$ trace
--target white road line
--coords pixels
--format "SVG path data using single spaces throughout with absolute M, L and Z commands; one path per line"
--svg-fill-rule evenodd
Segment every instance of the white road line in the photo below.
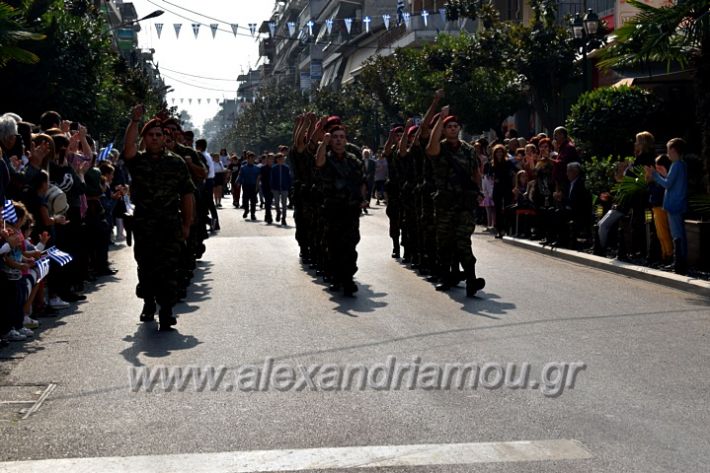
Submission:
M 523 441 L 488 443 L 434 444 L 395 446 L 375 446 L 289 450 L 275 450 L 124 457 L 82 458 L 12 462 L 0 463 L 0 472 L 9 473 L 31 472 L 36 473 L 174 473 L 178 472 L 199 473 L 245 473 L 388 467 L 403 467 L 463 464 L 590 459 L 592 454 L 577 440 L 555 440 Z

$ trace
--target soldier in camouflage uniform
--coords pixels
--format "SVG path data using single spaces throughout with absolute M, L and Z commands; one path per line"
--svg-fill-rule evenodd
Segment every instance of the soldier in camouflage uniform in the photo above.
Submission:
M 385 184 L 386 203 L 387 201 L 386 211 L 389 221 L 389 234 L 393 244 L 392 257 L 398 259 L 401 255 L 400 243 L 401 225 L 401 199 L 400 195 L 401 187 L 401 167 L 397 149 L 397 143 L 401 140 L 403 132 L 403 127 L 399 126 L 395 126 L 391 130 L 383 152 L 388 164 L 388 178 Z
M 160 306 L 159 318 L 161 330 L 169 330 L 177 323 L 172 310 L 178 298 L 178 282 L 177 273 L 185 240 L 189 234 L 194 215 L 194 196 L 195 189 L 185 162 L 178 156 L 164 149 L 165 136 L 160 119 L 149 120 L 140 133 L 146 150 L 139 152 L 136 145 L 138 134 L 138 124 L 144 113 L 144 107 L 140 105 L 133 108 L 130 124 L 126 131 L 123 156 L 132 178 L 131 197 L 135 207 L 133 221 L 134 243 L 134 255 L 138 265 L 138 277 L 137 296 L 144 300 L 144 306 L 140 317 L 141 321 L 153 321 L 157 302 Z
M 457 282 L 450 269 L 462 265 L 466 279 L 466 292 L 468 297 L 473 297 L 477 291 L 485 287 L 485 280 L 476 276 L 476 259 L 473 254 L 471 244 L 471 237 L 475 228 L 475 213 L 480 197 L 480 165 L 473 147 L 462 141 L 458 137 L 461 127 L 457 118 L 448 114 L 448 107 L 444 107 L 432 132 L 426 151 L 432 164 L 437 189 L 434 198 L 436 217 L 436 232 L 440 281 L 436 290 L 446 291 Z
M 347 143 L 346 130 L 342 125 L 328 126 L 329 132 L 325 134 L 317 150 L 315 164 L 322 185 L 323 199 L 323 209 L 325 221 L 325 233 L 327 248 L 327 272 L 332 275 L 331 291 L 338 291 L 342 289 L 345 295 L 352 296 L 358 289 L 352 278 L 357 270 L 357 255 L 356 246 L 360 239 L 359 222 L 361 210 L 367 203 L 367 188 L 361 160 L 355 155 L 346 150 Z
M 308 132 L 316 119 L 314 114 L 300 115 L 297 119 L 293 137 L 293 145 L 289 153 L 289 159 L 293 173 L 293 193 L 292 200 L 294 208 L 294 219 L 296 227 L 295 237 L 299 245 L 302 264 L 312 263 L 311 235 L 314 218 L 311 202 L 311 191 L 313 184 L 313 175 L 314 157 L 307 152 Z

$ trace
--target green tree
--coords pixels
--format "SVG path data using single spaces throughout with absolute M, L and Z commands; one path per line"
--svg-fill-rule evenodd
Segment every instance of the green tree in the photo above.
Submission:
M 40 59 L 36 64 L 8 63 L 0 77 L 4 108 L 20 114 L 27 119 L 36 121 L 45 110 L 56 110 L 65 117 L 87 125 L 92 135 L 102 143 L 121 136 L 126 124 L 126 116 L 132 104 L 139 102 L 146 103 L 149 113 L 154 113 L 167 106 L 163 103 L 163 92 L 155 89 L 141 69 L 130 68 L 112 47 L 108 28 L 102 15 L 89 0 L 46 0 L 27 3 L 23 12 L 25 16 L 24 21 L 31 26 L 32 31 L 46 36 L 46 40 L 29 43 L 26 47 Z
M 33 64 L 39 61 L 39 57 L 34 53 L 22 47 L 22 43 L 26 41 L 37 41 L 45 39 L 45 35 L 28 30 L 25 22 L 24 12 L 34 12 L 36 7 L 32 4 L 23 5 L 24 11 L 6 2 L 0 2 L 0 69 L 11 61 L 15 61 L 26 64 Z
M 584 93 L 572 107 L 566 123 L 567 129 L 577 144 L 590 156 L 606 157 L 611 155 L 615 158 L 632 154 L 635 134 L 646 129 L 653 129 L 658 120 L 657 115 L 661 108 L 660 99 L 647 90 L 636 87 L 623 86 L 600 88 Z
M 600 66 L 604 68 L 636 64 L 665 63 L 668 69 L 674 64 L 692 68 L 696 92 L 697 117 L 702 135 L 702 152 L 704 164 L 704 176 L 706 191 L 710 192 L 710 13 L 707 0 L 686 0 L 667 7 L 656 8 L 634 0 L 628 2 L 639 9 L 639 13 L 615 31 L 616 41 L 603 52 Z

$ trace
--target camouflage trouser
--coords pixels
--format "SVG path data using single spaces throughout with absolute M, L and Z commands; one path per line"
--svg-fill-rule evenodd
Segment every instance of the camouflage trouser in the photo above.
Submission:
M 353 276 L 357 271 L 357 255 L 356 247 L 360 239 L 359 227 L 360 209 L 356 207 L 344 207 L 342 208 L 330 208 L 325 211 L 325 237 L 327 244 L 327 262 L 326 269 L 333 278 L 335 283 L 346 283 L 352 281 Z
M 403 193 L 401 201 L 402 206 L 401 217 L 402 242 L 405 249 L 406 256 L 414 261 L 418 261 L 418 250 L 419 252 L 417 237 L 417 207 L 415 193 L 412 191 Z
M 418 208 L 418 227 L 417 229 L 420 253 L 422 257 L 422 263 L 430 269 L 436 269 L 436 224 L 434 203 L 431 194 L 428 190 L 424 189 L 421 193 L 419 200 L 420 204 Z
M 309 196 L 305 190 L 294 188 L 293 203 L 294 207 L 293 216 L 296 227 L 295 237 L 303 254 L 310 254 L 312 224 L 313 226 L 313 211 L 312 207 L 308 201 Z
M 401 211 L 400 206 L 400 201 L 390 198 L 387 202 L 386 213 L 389 219 L 389 234 L 393 241 L 399 244 L 400 236 L 400 225 L 401 219 L 400 215 Z
M 183 256 L 185 244 L 183 239 L 180 220 L 170 221 L 136 221 L 133 231 L 134 235 L 134 256 L 138 266 L 138 282 L 136 293 L 138 297 L 147 301 L 155 301 L 163 308 L 172 308 L 177 301 L 181 260 Z
M 436 234 L 437 256 L 440 271 L 444 276 L 450 272 L 450 268 L 460 262 L 468 278 L 475 278 L 475 269 L 476 259 L 472 253 L 471 237 L 475 229 L 475 218 L 474 211 L 457 207 L 436 206 Z

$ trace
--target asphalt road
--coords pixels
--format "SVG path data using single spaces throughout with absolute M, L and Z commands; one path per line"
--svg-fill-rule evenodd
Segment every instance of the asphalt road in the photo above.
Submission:
M 350 300 L 332 294 L 299 264 L 293 229 L 243 221 L 239 210 L 221 209 L 222 232 L 207 241 L 208 248 L 187 302 L 179 306 L 177 332 L 158 333 L 154 325 L 138 323 L 141 302 L 134 296 L 135 268 L 131 250 L 123 247 L 112 253 L 119 277 L 102 281 L 72 313 L 46 323 L 36 341 L 0 351 L 4 371 L 0 401 L 35 400 L 51 385 L 42 403 L 23 420 L 17 410 L 33 404 L 0 403 L 0 461 L 5 462 L 87 458 L 96 459 L 91 471 L 107 470 L 117 456 L 141 463 L 111 471 L 261 471 L 259 465 L 238 469 L 233 458 L 192 454 L 226 452 L 285 451 L 290 459 L 268 471 L 348 471 L 355 466 L 378 472 L 706 472 L 710 461 L 710 336 L 710 311 L 707 299 L 511 247 L 480 233 L 473 238 L 480 273 L 489 283 L 477 299 L 466 299 L 463 287 L 443 295 L 413 272 L 392 259 L 383 206 L 362 218 L 357 297 Z M 579 363 L 574 385 L 551 397 L 539 389 L 498 387 L 489 379 L 474 389 L 426 389 L 426 379 L 414 388 L 329 391 L 309 384 L 288 390 L 242 390 L 243 385 L 231 382 L 245 365 L 262 365 L 266 359 L 295 368 L 338 370 L 360 365 L 371 369 L 389 360 L 404 364 L 489 363 L 531 364 L 531 378 L 539 380 L 546 362 Z M 225 380 L 214 390 L 131 390 L 129 368 L 226 366 Z M 58 471 L 59 462 L 0 463 L 0 471 Z M 326 454 L 342 460 L 307 469 L 293 459 L 294 452 L 318 459 Z M 526 455 L 505 443 L 531 440 L 531 450 L 552 441 L 549 452 Z M 386 450 L 355 449 L 353 464 L 344 465 L 347 452 L 325 448 L 384 446 Z M 424 445 L 415 461 L 400 449 Z M 496 455 L 487 457 L 478 451 L 491 442 Z M 460 444 L 473 444 L 474 453 L 462 454 Z M 433 446 L 453 446 L 453 453 L 437 452 Z

